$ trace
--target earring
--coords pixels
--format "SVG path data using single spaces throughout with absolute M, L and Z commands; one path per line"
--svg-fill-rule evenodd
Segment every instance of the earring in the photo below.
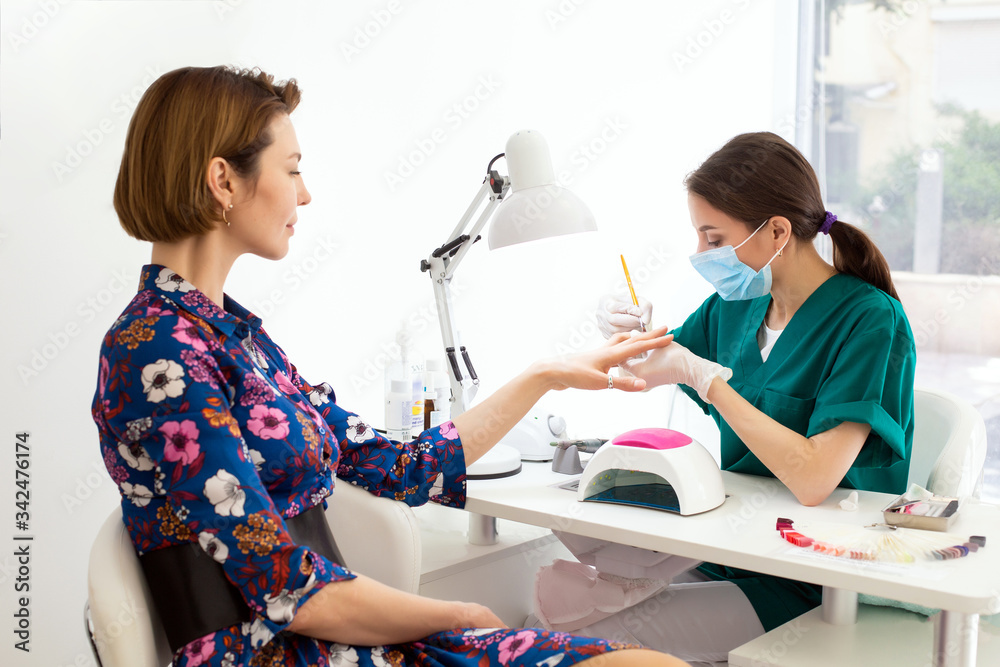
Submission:
M 230 223 L 226 217 L 226 209 L 223 209 L 222 214 L 225 223 L 226 223 L 227 227 L 230 227 Z M 228 205 L 228 209 L 232 210 L 233 206 L 231 203 Z
M 778 257 L 782 257 L 783 248 L 778 250 L 777 255 Z

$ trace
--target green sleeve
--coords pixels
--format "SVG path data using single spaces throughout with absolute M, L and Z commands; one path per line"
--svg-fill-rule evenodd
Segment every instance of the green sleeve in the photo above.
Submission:
M 828 430 L 843 422 L 865 423 L 871 425 L 871 432 L 846 478 L 849 486 L 891 492 L 904 490 L 912 441 L 913 421 L 913 382 L 915 362 L 914 342 L 904 319 L 901 327 L 876 329 L 848 335 L 835 358 L 830 374 L 819 388 L 814 409 L 805 436 L 809 437 Z

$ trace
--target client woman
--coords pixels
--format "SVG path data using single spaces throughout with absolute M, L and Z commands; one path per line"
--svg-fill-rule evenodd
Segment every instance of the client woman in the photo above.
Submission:
M 392 589 L 344 568 L 321 511 L 334 489 L 334 477 L 416 505 L 427 501 L 433 484 L 440 481 L 439 502 L 460 507 L 465 501 L 465 467 L 486 452 L 548 389 L 609 387 L 609 368 L 637 354 L 669 344 L 662 329 L 632 340 L 623 334 L 603 348 L 564 359 L 536 363 L 479 405 L 408 443 L 390 442 L 337 403 L 330 385 L 307 382 L 250 312 L 224 294 L 224 282 L 237 257 L 249 253 L 277 261 L 287 253 L 300 206 L 311 201 L 298 168 L 301 152 L 289 117 L 301 96 L 294 81 L 277 83 L 266 73 L 219 67 L 178 69 L 161 76 L 142 97 L 130 124 L 113 201 L 121 223 L 130 236 L 152 243 L 152 263 L 142 269 L 140 291 L 104 337 L 93 410 L 106 466 L 121 492 L 124 522 L 140 557 L 179 666 L 448 665 L 682 665 L 667 655 L 614 643 L 541 630 L 507 630 L 490 610 L 475 604 L 434 600 Z M 615 389 L 642 390 L 643 379 L 614 378 Z

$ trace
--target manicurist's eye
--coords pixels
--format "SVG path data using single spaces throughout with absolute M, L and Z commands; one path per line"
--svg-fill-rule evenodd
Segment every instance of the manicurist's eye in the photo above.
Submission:
M 300 171 L 290 171 L 291 175 L 296 176 L 301 175 L 302 172 Z

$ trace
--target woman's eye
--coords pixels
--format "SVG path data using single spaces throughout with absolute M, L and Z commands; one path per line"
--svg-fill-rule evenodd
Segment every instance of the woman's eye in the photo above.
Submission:
M 717 240 L 708 240 L 707 242 L 707 246 L 711 248 L 719 247 L 721 241 Z
M 291 175 L 296 176 L 301 175 L 301 171 L 290 171 Z

